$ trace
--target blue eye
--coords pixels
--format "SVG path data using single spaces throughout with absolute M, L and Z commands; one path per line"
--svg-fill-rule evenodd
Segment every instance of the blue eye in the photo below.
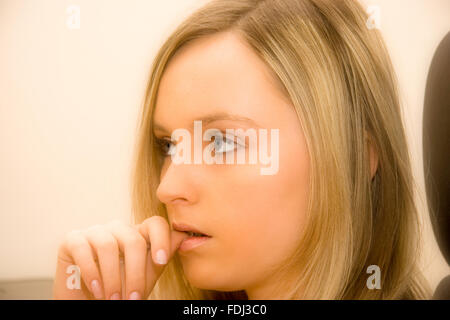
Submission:
M 218 136 L 216 136 L 214 142 L 215 153 L 225 153 L 234 150 L 236 147 L 236 142 L 233 140 L 225 138 L 225 136 L 222 140 L 220 135 Z

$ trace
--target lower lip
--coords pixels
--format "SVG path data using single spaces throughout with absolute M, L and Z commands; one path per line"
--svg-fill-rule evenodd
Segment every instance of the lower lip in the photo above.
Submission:
M 188 237 L 182 241 L 178 249 L 181 252 L 185 252 L 195 248 L 203 244 L 212 237 Z

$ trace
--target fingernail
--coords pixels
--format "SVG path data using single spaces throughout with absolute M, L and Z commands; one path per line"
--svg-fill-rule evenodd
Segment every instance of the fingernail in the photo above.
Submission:
M 156 262 L 159 264 L 166 264 L 167 262 L 167 256 L 164 250 L 163 249 L 159 249 L 156 253 Z
M 136 291 L 132 292 L 129 296 L 129 300 L 140 300 L 140 296 L 139 292 Z
M 115 294 L 111 295 L 110 300 L 121 300 L 121 295 L 118 293 L 113 293 Z
M 103 296 L 101 286 L 100 288 L 100 284 L 98 280 L 93 280 L 91 283 L 91 290 L 94 295 L 96 299 L 102 299 Z

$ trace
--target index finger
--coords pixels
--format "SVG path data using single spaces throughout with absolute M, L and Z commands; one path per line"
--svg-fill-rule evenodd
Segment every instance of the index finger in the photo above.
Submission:
M 147 255 L 146 270 L 146 293 L 152 290 L 157 280 L 161 274 L 166 264 L 171 259 L 181 243 L 188 235 L 184 232 L 175 231 L 171 229 L 166 219 L 160 216 L 154 216 L 149 218 L 142 223 L 135 226 L 144 238 L 149 243 L 150 249 Z M 167 258 L 163 260 L 165 257 L 161 254 L 159 250 L 164 250 L 164 254 Z
M 139 225 L 136 226 L 141 234 L 146 240 L 150 246 L 152 261 L 157 265 L 165 265 L 170 259 L 179 246 L 182 240 L 187 237 L 187 233 L 176 231 L 171 229 L 166 219 L 161 216 L 152 216 Z

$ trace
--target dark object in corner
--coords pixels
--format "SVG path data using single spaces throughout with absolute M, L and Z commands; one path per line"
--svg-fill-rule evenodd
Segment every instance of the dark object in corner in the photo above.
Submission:
M 428 204 L 433 228 L 440 249 L 446 260 L 450 265 L 450 31 L 440 43 L 433 58 L 429 71 L 425 93 L 423 123 L 423 147 L 425 180 Z M 439 284 L 433 297 L 435 299 L 450 299 L 450 276 L 446 276 Z

